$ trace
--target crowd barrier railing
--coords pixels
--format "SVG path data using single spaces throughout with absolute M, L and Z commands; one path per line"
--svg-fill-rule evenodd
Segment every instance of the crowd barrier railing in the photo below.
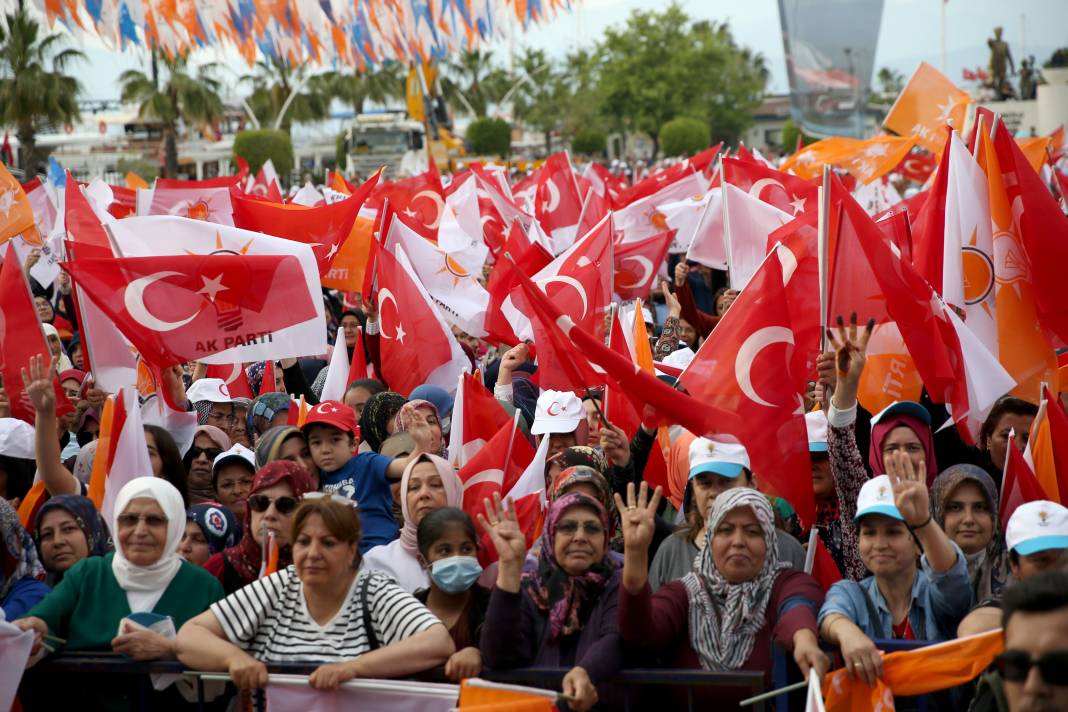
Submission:
M 703 691 L 717 687 L 743 691 L 747 697 L 761 694 L 766 688 L 764 674 L 759 672 L 709 672 L 698 670 L 664 669 L 643 669 L 622 670 L 610 681 L 613 689 L 619 690 L 622 707 L 628 712 L 644 708 L 637 701 L 643 695 L 657 695 L 668 692 L 685 694 L 687 712 L 698 709 L 693 697 Z M 136 710 L 152 710 L 150 674 L 190 675 L 197 678 L 197 710 L 205 710 L 203 679 L 177 661 L 137 662 L 119 654 L 104 652 L 70 652 L 45 659 L 26 672 L 26 677 L 47 676 L 75 676 L 85 674 L 139 675 L 139 703 Z M 489 680 L 559 690 L 567 668 L 530 669 L 526 668 L 501 672 L 483 671 L 480 677 Z M 288 663 L 267 665 L 270 673 L 308 675 L 317 668 L 317 664 Z M 441 667 L 412 678 L 426 682 L 444 682 L 443 671 Z M 763 703 L 747 708 L 756 712 L 765 710 Z

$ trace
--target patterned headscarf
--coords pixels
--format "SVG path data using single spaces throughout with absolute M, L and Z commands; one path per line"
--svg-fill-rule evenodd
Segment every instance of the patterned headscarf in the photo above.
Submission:
M 607 531 L 609 524 L 605 508 L 596 500 L 580 493 L 572 493 L 555 500 L 550 506 L 541 538 L 537 571 L 522 574 L 521 586 L 538 609 L 548 612 L 549 640 L 555 641 L 561 637 L 580 632 L 590 609 L 595 604 L 617 565 L 608 555 L 607 538 L 601 561 L 592 565 L 585 573 L 575 576 L 568 574 L 557 561 L 555 555 L 555 536 L 558 522 L 566 511 L 579 505 L 595 511 Z
M 73 476 L 85 485 L 89 484 L 99 440 L 94 440 L 81 447 L 75 459 L 73 471 Z
M 187 509 L 187 520 L 196 523 L 206 539 L 210 553 L 214 554 L 233 546 L 242 538 L 242 526 L 233 512 L 222 504 L 215 502 L 207 502 L 193 505 Z
M 927 472 L 927 485 L 931 486 L 938 471 L 932 432 L 930 427 L 918 418 L 907 414 L 896 414 L 882 419 L 872 427 L 869 451 L 869 464 L 872 470 L 872 478 L 887 473 L 883 460 L 883 443 L 892 430 L 900 426 L 905 426 L 911 429 L 917 436 L 925 450 L 925 464 Z
M 698 655 L 703 669 L 711 671 L 738 670 L 752 652 L 757 633 L 765 624 L 766 610 L 774 583 L 780 570 L 789 568 L 789 564 L 779 561 L 773 511 L 765 495 L 750 488 L 733 488 L 719 495 L 713 505 L 706 533 L 705 546 L 695 559 L 694 570 L 683 578 L 689 602 L 689 624 L 691 644 Z M 750 507 L 763 530 L 766 551 L 762 568 L 752 580 L 740 583 L 729 583 L 717 569 L 712 556 L 714 532 L 729 512 L 741 507 Z
M 382 443 L 390 434 L 388 427 L 407 400 L 398 393 L 391 391 L 386 391 L 372 395 L 367 401 L 359 421 L 362 438 L 374 452 L 379 452 Z
M 611 487 L 601 472 L 589 466 L 580 465 L 568 467 L 557 474 L 551 486 L 551 499 L 555 500 L 566 495 L 566 491 L 573 485 L 583 482 L 591 483 L 598 492 L 597 499 L 604 507 L 609 516 L 609 547 L 614 551 L 623 552 L 623 544 L 621 520 L 613 498 Z M 597 454 L 603 459 L 599 452 L 585 446 L 580 446 L 563 451 L 585 449 Z
M 975 482 L 985 496 L 987 505 L 992 517 L 992 537 L 985 550 L 966 556 L 976 602 L 985 600 L 1000 593 L 1006 582 L 1008 567 L 1005 543 L 1001 533 L 998 508 L 998 490 L 991 476 L 980 467 L 969 464 L 958 464 L 948 468 L 935 479 L 931 492 L 931 515 L 941 528 L 945 529 L 945 510 L 947 502 L 960 485 L 966 482 Z
M 410 405 L 416 409 L 423 409 L 432 412 L 439 422 L 439 428 L 442 432 L 442 435 L 438 452 L 432 453 L 443 458 L 448 458 L 447 444 L 445 436 L 445 431 L 438 408 L 430 401 L 422 399 L 408 400 L 405 405 Z M 401 416 L 401 411 L 398 411 L 394 417 L 394 434 L 401 432 L 407 432 L 407 428 Z
M 561 469 L 567 469 L 573 467 L 586 467 L 594 469 L 604 477 L 609 469 L 607 459 L 601 450 L 585 445 L 567 447 L 559 454 L 559 461 Z
M 417 526 L 412 520 L 407 504 L 407 495 L 409 480 L 414 469 L 419 463 L 429 463 L 434 466 L 442 481 L 446 498 L 446 506 L 461 509 L 463 505 L 463 483 L 447 460 L 430 454 L 424 454 L 412 459 L 404 469 L 400 483 L 400 502 L 403 519 L 403 523 L 399 537 L 402 548 L 414 557 L 418 554 L 417 533 Z
M 304 466 L 287 460 L 277 460 L 258 470 L 250 487 L 249 496 L 283 481 L 288 481 L 293 491 L 293 496 L 298 499 L 314 488 L 311 476 Z M 222 554 L 242 579 L 243 584 L 248 584 L 257 579 L 262 561 L 262 548 L 255 538 L 251 526 L 252 508 L 247 506 L 243 526 L 243 536 L 237 545 L 224 550 Z M 286 546 L 279 549 L 279 569 L 290 564 L 290 548 Z
M 37 555 L 37 551 L 33 540 L 20 523 L 17 513 L 5 499 L 0 498 L 0 535 L 3 545 L 0 549 L 0 601 L 6 598 L 15 583 L 28 576 L 40 580 L 44 579 L 45 571 Z
M 88 556 L 102 556 L 112 550 L 112 541 L 105 522 L 91 500 L 84 496 L 64 494 L 52 497 L 43 504 L 36 515 L 34 530 L 36 534 L 38 548 L 40 544 L 40 531 L 42 522 L 46 514 L 55 509 L 62 509 L 71 515 L 86 537 L 88 552 Z
M 298 428 L 290 425 L 273 426 L 260 435 L 256 442 L 255 455 L 257 468 L 261 468 L 269 463 L 278 459 L 282 444 L 290 437 L 295 435 L 304 440 L 303 432 Z
M 250 364 L 246 369 L 246 377 L 249 383 L 252 393 L 259 394 L 266 365 L 266 361 L 261 361 Z

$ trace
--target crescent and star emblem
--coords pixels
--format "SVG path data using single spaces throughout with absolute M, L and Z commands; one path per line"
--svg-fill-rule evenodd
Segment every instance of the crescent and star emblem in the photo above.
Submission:
M 555 416 L 559 415 L 561 411 L 561 407 L 559 401 L 552 401 L 546 409 L 546 413 L 551 416 Z
M 184 276 L 180 273 L 171 271 L 160 271 L 147 276 L 138 278 L 129 283 L 124 291 L 124 304 L 127 311 L 133 319 L 146 328 L 159 332 L 166 332 L 175 330 L 189 323 L 199 315 L 203 307 L 184 319 L 172 322 L 162 320 L 150 312 L 144 302 L 144 290 L 157 281 L 174 276 Z
M 744 395 L 755 403 L 769 407 L 777 407 L 764 399 L 754 390 L 751 378 L 751 367 L 758 354 L 765 348 L 773 344 L 779 343 L 794 344 L 793 333 L 790 329 L 780 326 L 770 326 L 759 329 L 746 338 L 739 349 L 735 364 L 735 376 L 738 384 Z
M 574 288 L 578 293 L 582 300 L 582 313 L 578 320 L 580 321 L 586 317 L 588 310 L 588 299 L 582 284 L 576 279 L 572 277 L 559 275 L 553 276 L 537 280 L 535 283 L 547 294 L 546 288 L 548 284 L 555 282 L 566 284 Z
M 560 202 L 560 194 L 559 189 L 552 180 L 547 180 L 545 184 L 547 190 L 549 194 L 548 200 L 542 203 L 542 213 L 552 213 L 556 211 Z
M 632 255 L 621 258 L 621 262 L 632 260 L 638 263 L 643 271 L 640 279 L 636 279 L 632 284 L 621 284 L 617 287 L 624 289 L 630 289 L 639 288 L 646 284 L 653 275 L 654 269 L 651 260 L 644 256 L 640 255 Z
M 382 288 L 378 294 L 378 303 L 380 316 L 384 314 L 384 304 L 388 301 L 392 302 L 399 318 L 399 306 L 392 292 L 387 288 Z M 398 317 L 398 322 L 394 333 L 392 336 L 386 333 L 384 329 L 381 332 L 381 337 L 387 339 L 397 339 L 400 343 L 404 344 L 404 338 L 406 334 Z
M 434 191 L 427 189 L 416 193 L 412 198 L 409 205 L 414 206 L 415 202 L 421 197 L 429 200 L 434 203 L 436 212 L 433 221 L 425 224 L 427 228 L 433 230 L 438 228 L 443 214 L 445 205 L 442 196 Z

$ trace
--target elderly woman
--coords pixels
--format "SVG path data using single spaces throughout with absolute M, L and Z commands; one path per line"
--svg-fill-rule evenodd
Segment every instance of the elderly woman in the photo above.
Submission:
M 242 538 L 242 526 L 236 515 L 225 506 L 215 502 L 192 505 L 186 512 L 187 521 L 178 549 L 178 554 L 185 560 L 202 567 L 211 556 L 235 545 Z
M 432 453 L 442 457 L 448 457 L 447 447 L 441 419 L 438 408 L 434 403 L 428 400 L 413 398 L 407 402 L 406 406 L 422 411 L 433 435 L 433 440 L 429 446 Z M 394 419 L 394 423 L 391 433 L 407 432 L 404 418 L 399 410 Z
M 603 475 L 603 471 L 584 465 L 574 465 L 556 473 L 551 485 L 550 499 L 554 500 L 571 493 L 578 492 L 598 500 L 609 514 L 609 525 L 608 530 L 609 550 L 620 555 L 623 550 L 623 540 L 619 513 L 616 508 L 610 485 Z M 565 457 L 568 451 L 580 449 L 576 447 L 565 450 Z
M 6 500 L 0 498 L 0 535 L 3 539 L 0 551 L 0 609 L 8 621 L 22 615 L 44 598 L 50 589 L 44 582 L 45 571 L 37 555 L 33 540 L 22 526 L 15 510 Z
M 1006 583 L 1009 573 L 1009 561 L 998 517 L 998 490 L 991 476 L 979 466 L 967 464 L 959 464 L 946 469 L 936 478 L 930 494 L 933 519 L 965 555 L 972 586 L 973 601 L 978 602 L 999 596 Z
M 111 538 L 103 519 L 90 499 L 77 495 L 61 495 L 50 498 L 42 505 L 37 514 L 34 528 L 38 553 L 47 575 L 46 582 L 51 586 L 57 585 L 66 571 L 85 558 L 93 556 L 103 556 L 112 550 Z
M 733 488 L 716 497 L 707 522 L 704 546 L 687 576 L 663 585 L 654 595 L 648 584 L 648 543 L 653 533 L 655 513 L 660 499 L 659 487 L 650 499 L 644 482 L 637 495 L 629 484 L 626 509 L 617 493 L 617 505 L 622 511 L 626 550 L 619 600 L 619 624 L 622 641 L 637 649 L 660 653 L 671 667 L 719 671 L 756 670 L 771 675 L 773 642 L 790 652 L 806 678 L 810 668 L 822 675 L 830 667 L 827 657 L 819 650 L 815 617 L 823 597 L 818 583 L 809 575 L 791 568 L 779 559 L 773 509 L 764 495 L 750 488 Z M 716 692 L 719 706 L 729 707 L 722 690 Z
M 237 544 L 214 555 L 204 564 L 204 568 L 219 579 L 225 592 L 229 594 L 257 579 L 265 562 L 264 541 L 267 531 L 271 532 L 278 547 L 279 567 L 290 564 L 290 547 L 289 534 L 292 515 L 304 494 L 315 490 L 308 471 L 298 464 L 287 461 L 275 461 L 257 471 L 250 488 L 243 525 L 243 536 Z
M 188 473 L 187 484 L 190 502 L 194 504 L 216 500 L 216 493 L 213 484 L 213 464 L 216 457 L 221 453 L 230 449 L 232 443 L 227 433 L 217 427 L 210 425 L 201 425 L 196 428 L 192 444 L 184 456 L 183 463 Z
M 389 543 L 376 546 L 367 551 L 363 560 L 363 568 L 380 571 L 392 577 L 405 591 L 412 592 L 426 587 L 431 583 L 427 572 L 419 558 L 417 531 L 420 523 L 427 514 L 443 507 L 463 507 L 463 484 L 448 462 L 434 455 L 424 454 L 411 460 L 402 474 L 400 487 L 403 522 L 399 538 Z
M 306 497 L 292 518 L 293 564 L 228 596 L 182 628 L 177 641 L 180 660 L 193 669 L 228 671 L 238 688 L 264 687 L 267 683 L 266 663 L 294 661 L 323 663 L 308 678 L 312 687 L 329 690 L 354 677 L 371 678 L 405 677 L 443 663 L 455 651 L 447 630 L 423 605 L 381 573 L 359 570 L 360 519 L 352 501 L 327 494 L 312 498 Z
M 609 555 L 608 540 L 609 516 L 599 501 L 577 492 L 555 499 L 546 516 L 536 571 L 523 573 L 527 545 L 511 502 L 506 510 L 496 495 L 494 504 L 486 503 L 486 516 L 477 517 L 499 554 L 498 572 L 481 637 L 481 651 L 486 667 L 497 670 L 526 667 L 570 668 L 562 682 L 563 692 L 575 698 L 570 707 L 581 712 L 592 707 L 609 692 L 604 685 L 622 665 L 616 617 L 620 568 Z
M 282 425 L 273 427 L 265 431 L 256 442 L 255 453 L 256 465 L 259 469 L 276 460 L 285 460 L 297 463 L 304 466 L 312 476 L 314 482 L 318 482 L 319 472 L 311 456 L 310 450 L 304 433 L 297 427 L 289 425 Z
M 891 474 L 874 477 L 861 488 L 855 513 L 843 510 L 843 516 L 855 519 L 859 526 L 859 550 L 862 561 L 874 574 L 860 581 L 841 580 L 831 587 L 820 613 L 820 631 L 825 640 L 840 648 L 849 674 L 871 684 L 882 675 L 882 657 L 872 638 L 942 641 L 952 637 L 960 620 L 970 611 L 972 599 L 967 562 L 960 548 L 946 535 L 930 514 L 925 465 L 913 463 L 907 452 L 898 452 L 886 460 Z

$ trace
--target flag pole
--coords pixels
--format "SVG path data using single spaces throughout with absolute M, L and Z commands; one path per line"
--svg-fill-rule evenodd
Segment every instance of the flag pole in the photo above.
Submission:
M 726 262 L 727 283 L 729 287 L 733 287 L 731 282 L 732 274 L 731 268 L 733 263 L 732 258 L 729 219 L 727 204 L 726 189 L 726 183 L 723 172 L 723 160 L 721 155 L 718 159 L 717 170 L 720 176 L 721 192 L 721 207 L 723 223 L 723 237 Z
M 752 697 L 743 700 L 738 703 L 739 707 L 743 707 L 774 698 L 787 693 L 807 687 L 810 681 L 806 680 L 795 683 Z M 222 674 L 228 679 L 228 675 Z
M 804 568 L 804 573 L 811 575 L 814 567 L 814 561 L 818 535 L 818 527 L 813 526 L 810 531 L 807 547 Z
M 828 223 L 830 210 L 830 164 L 824 164 L 823 168 L 822 183 L 818 190 L 818 234 L 817 238 L 818 254 L 820 301 L 821 346 L 821 351 L 827 351 L 827 330 L 829 326 L 829 286 L 828 282 L 829 274 L 828 258 L 829 250 L 829 227 Z

